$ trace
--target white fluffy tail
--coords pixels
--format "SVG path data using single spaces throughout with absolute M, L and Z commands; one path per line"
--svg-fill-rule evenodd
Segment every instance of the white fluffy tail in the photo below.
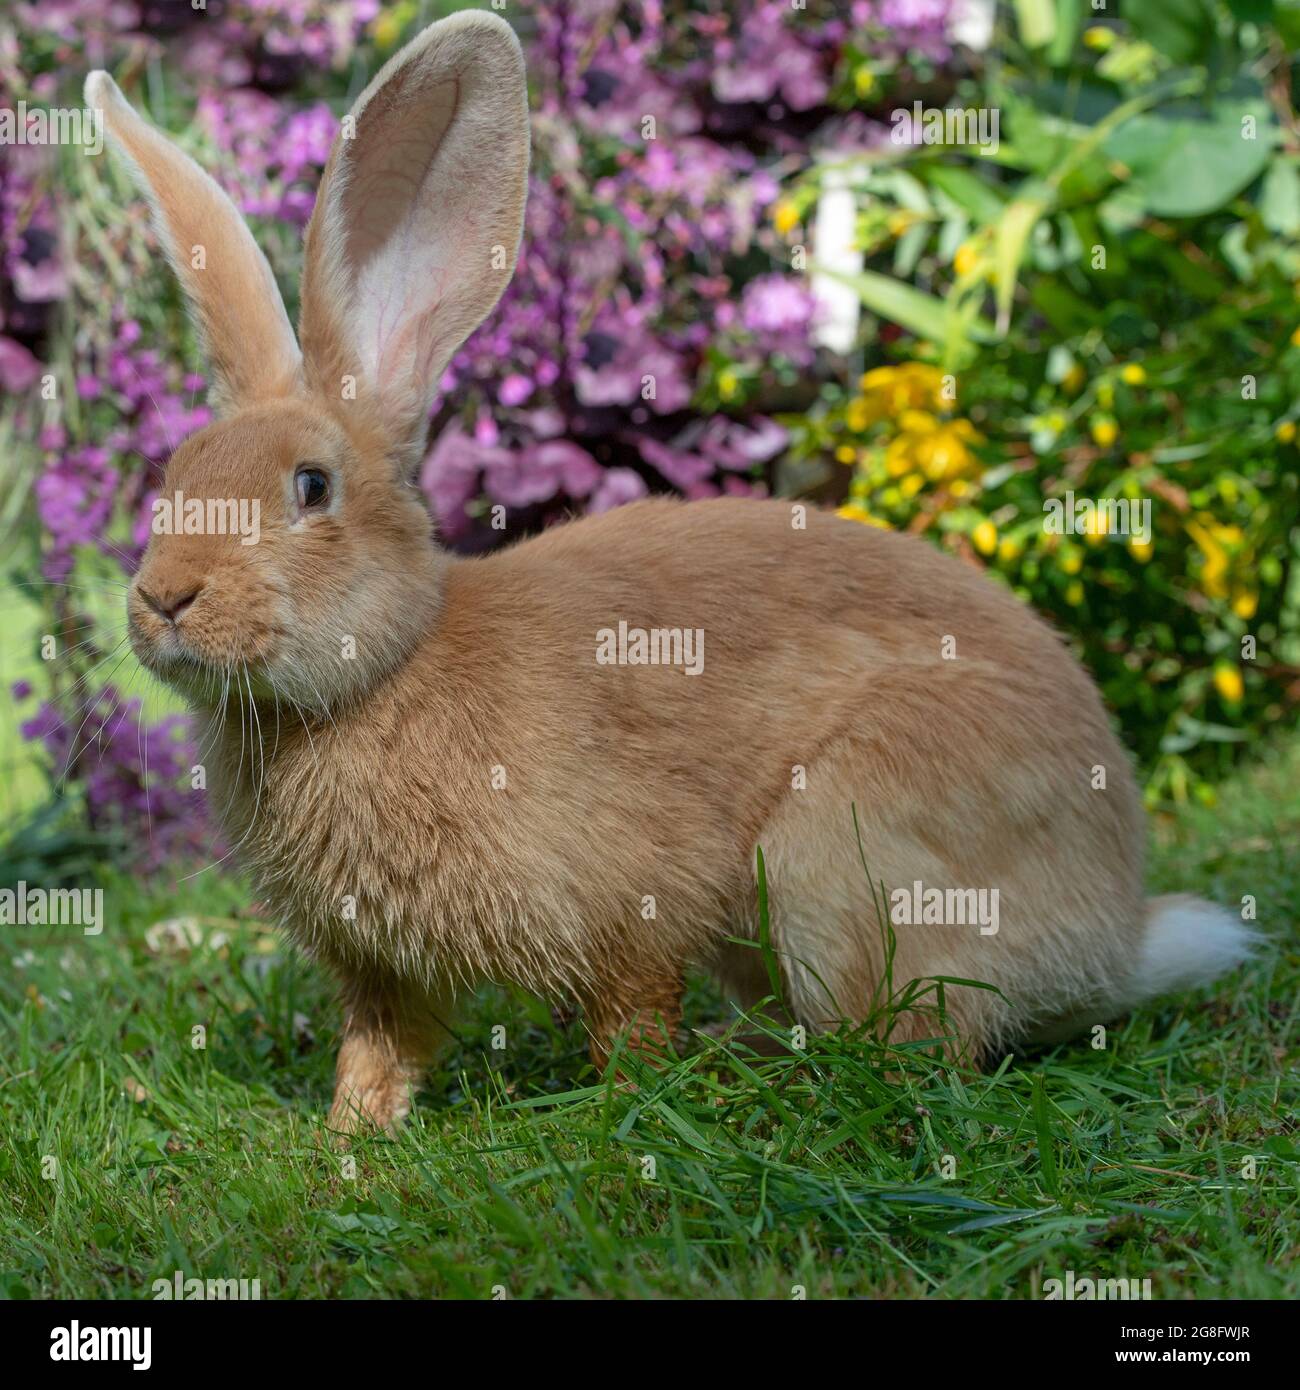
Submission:
M 1025 1040 L 1039 1045 L 1066 1041 L 1099 1022 L 1108 1021 L 1162 995 L 1204 986 L 1251 957 L 1260 940 L 1256 932 L 1227 910 L 1193 896 L 1180 894 L 1147 900 L 1145 931 L 1139 961 L 1128 979 L 1105 998 L 1053 1018 L 1042 1020 L 1029 1029 Z
M 1120 1007 L 1127 1009 L 1158 996 L 1204 986 L 1249 959 L 1258 941 L 1256 933 L 1245 923 L 1225 909 L 1190 895 L 1181 894 L 1148 899 L 1146 930 L 1140 959 Z

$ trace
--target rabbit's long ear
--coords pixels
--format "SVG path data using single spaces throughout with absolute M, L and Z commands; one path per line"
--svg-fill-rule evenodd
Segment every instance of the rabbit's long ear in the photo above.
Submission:
M 431 25 L 390 60 L 360 96 L 336 138 L 307 234 L 300 325 L 307 385 L 332 396 L 370 401 L 394 454 L 408 462 L 422 449 L 431 399 L 451 355 L 494 306 L 512 274 L 521 237 L 530 151 L 525 71 L 521 49 L 508 23 L 484 11 L 466 11 Z
M 214 375 L 214 405 L 225 411 L 288 393 L 298 381 L 300 364 L 297 344 L 272 272 L 237 208 L 218 184 L 168 138 L 137 114 L 105 71 L 94 71 L 85 80 L 86 105 L 102 111 L 105 132 L 151 204 L 157 234 L 193 308 Z

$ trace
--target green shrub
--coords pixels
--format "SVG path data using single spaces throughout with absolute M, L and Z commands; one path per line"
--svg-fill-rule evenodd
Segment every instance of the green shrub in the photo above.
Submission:
M 1085 0 L 1021 4 L 1021 34 L 994 41 L 998 52 L 945 105 L 998 115 L 999 139 L 980 145 L 895 144 L 818 169 L 789 195 L 785 220 L 790 240 L 832 173 L 855 189 L 864 273 L 848 275 L 868 313 L 864 332 L 876 365 L 855 387 L 824 390 L 815 409 L 793 420 L 797 462 L 833 458 L 846 475 L 846 515 L 927 534 L 990 569 L 1071 635 L 1149 773 L 1148 800 L 1214 796 L 1205 778 L 1223 771 L 1238 746 L 1286 715 L 1300 676 L 1300 593 L 1297 589 L 1297 398 L 1300 388 L 1300 171 L 1284 130 L 1296 86 L 1285 50 L 1300 33 L 1300 11 L 1261 3 L 1163 0 L 1119 22 L 1081 31 Z M 1053 531 L 1063 511 L 1075 516 L 1076 535 Z M 887 90 L 871 109 L 883 121 L 890 110 Z

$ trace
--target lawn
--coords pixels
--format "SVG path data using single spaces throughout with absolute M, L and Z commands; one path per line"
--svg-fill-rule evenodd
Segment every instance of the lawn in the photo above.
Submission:
M 6 928 L 9 963 L 0 982 L 0 1176 L 8 1214 L 0 1235 L 0 1291 L 12 1297 L 148 1297 L 155 1278 L 257 1278 L 262 1297 L 846 1297 L 1040 1298 L 1048 1278 L 1149 1278 L 1154 1298 L 1295 1297 L 1300 1291 L 1300 1143 L 1296 1131 L 1300 889 L 1300 742 L 1289 743 L 1221 789 L 1219 802 L 1156 824 L 1152 891 L 1189 887 L 1232 905 L 1253 894 L 1269 944 L 1253 964 L 1214 990 L 1174 999 L 1114 1024 L 1099 1050 L 1088 1041 L 1006 1061 L 986 1076 L 847 1036 L 813 1040 L 803 1058 L 761 1058 L 702 1036 L 687 1055 L 623 1090 L 592 1072 L 581 1027 L 525 996 L 487 989 L 467 1009 L 456 1050 L 430 1083 L 399 1142 L 369 1138 L 340 1153 L 323 1136 L 338 1021 L 327 980 L 254 915 L 246 887 L 214 870 L 173 888 L 107 877 L 103 935 Z M 720 1015 L 718 1001 L 700 987 L 690 997 L 693 1022 Z

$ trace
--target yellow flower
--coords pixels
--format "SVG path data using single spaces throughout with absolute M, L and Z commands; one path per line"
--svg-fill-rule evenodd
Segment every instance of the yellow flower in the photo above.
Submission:
M 861 506 L 855 503 L 849 503 L 837 509 L 837 515 L 854 521 L 884 529 L 892 529 L 888 521 L 874 515 Z
M 1084 32 L 1083 39 L 1085 45 L 1094 50 L 1104 52 L 1113 47 L 1116 37 L 1115 31 L 1105 26 L 1095 25 L 1090 27 Z
M 890 441 L 885 454 L 885 468 L 888 475 L 892 478 L 900 477 L 921 467 L 920 441 L 924 434 L 931 433 L 936 426 L 931 417 L 924 417 L 931 420 L 930 428 L 925 431 L 915 428 L 899 435 Z
M 1248 621 L 1254 617 L 1258 607 L 1258 594 L 1245 589 L 1239 589 L 1233 597 L 1232 606 L 1234 614 L 1243 620 Z
M 1292 345 L 1295 346 L 1300 347 L 1300 326 L 1293 333 L 1290 340 Z
M 1290 444 L 1295 440 L 1297 433 L 1297 427 L 1295 421 L 1286 420 L 1279 423 L 1275 430 L 1275 439 L 1284 444 Z
M 854 76 L 854 85 L 856 94 L 861 98 L 867 98 L 876 87 L 876 75 L 872 70 L 864 65 L 858 68 Z
M 1094 547 L 1102 544 L 1109 531 L 1109 518 L 1104 509 L 1098 507 L 1092 509 L 1082 527 L 1085 543 Z
M 385 50 L 394 46 L 400 37 L 404 20 L 402 10 L 406 7 L 400 6 L 395 9 L 380 13 L 371 24 L 370 32 L 378 48 Z
M 913 408 L 906 408 L 899 413 L 897 421 L 899 429 L 904 433 L 911 433 L 924 435 L 933 433 L 939 428 L 939 424 L 935 417 L 927 411 Z
M 1060 555 L 1060 567 L 1066 574 L 1075 575 L 1081 571 L 1083 564 L 1083 554 L 1076 548 L 1072 546 L 1067 549 L 1063 548 Z
M 775 228 L 780 235 L 787 235 L 799 224 L 800 216 L 797 208 L 791 200 L 784 198 L 778 200 L 774 206 L 772 217 Z
M 1067 587 L 1064 593 L 1065 601 L 1072 606 L 1079 606 L 1084 600 L 1084 588 L 1080 581 L 1074 580 Z
M 1128 543 L 1130 551 L 1136 559 L 1143 563 L 1149 562 L 1153 554 L 1153 544 L 1149 541 L 1142 541 L 1136 538 L 1131 538 Z
M 953 262 L 956 273 L 963 277 L 972 273 L 978 266 L 980 259 L 979 253 L 971 242 L 967 240 L 957 250 Z
M 970 489 L 969 485 L 965 479 L 958 478 L 949 485 L 949 491 L 954 498 L 960 498 L 965 496 Z
M 1143 385 L 1147 380 L 1147 374 L 1142 366 L 1135 363 L 1124 365 L 1120 373 L 1121 379 L 1127 384 L 1135 387 Z
M 917 470 L 932 481 L 950 480 L 972 471 L 978 461 L 968 445 L 983 439 L 968 420 L 960 419 L 942 422 L 921 411 L 905 410 L 899 418 L 900 432 L 887 446 L 885 458 L 888 475 L 896 478 Z
M 1101 448 L 1110 448 L 1116 441 L 1118 437 L 1118 428 L 1114 420 L 1100 416 L 1093 419 L 1090 427 L 1092 438 Z
M 737 394 L 740 384 L 739 376 L 732 368 L 726 367 L 718 374 L 718 388 L 720 396 L 725 400 L 730 400 Z
M 920 473 L 911 473 L 901 479 L 900 490 L 904 499 L 910 500 L 923 488 L 925 480 Z
M 1220 599 L 1226 598 L 1229 592 L 1228 577 L 1233 552 L 1239 548 L 1244 538 L 1241 527 L 1221 525 L 1208 516 L 1202 514 L 1194 521 L 1189 520 L 1185 524 L 1188 533 L 1201 551 L 1204 558 L 1200 575 L 1202 590 L 1209 598 Z
M 1222 660 L 1215 664 L 1213 676 L 1213 683 L 1221 698 L 1228 704 L 1237 704 L 1242 700 L 1244 693 L 1244 684 L 1242 676 L 1238 668 L 1230 662 Z
M 835 458 L 839 463 L 850 465 L 856 462 L 857 456 L 857 451 L 852 447 L 848 445 L 841 445 L 835 451 Z
M 981 554 L 988 556 L 993 554 L 998 545 L 998 537 L 995 525 L 986 518 L 978 523 L 971 534 L 972 543 Z
M 890 478 L 901 478 L 903 474 L 919 471 L 933 482 L 945 482 L 973 470 L 977 461 L 967 444 L 981 438 L 969 420 L 951 420 L 944 424 L 933 420 L 928 429 L 913 428 L 891 440 L 884 454 L 884 462 Z
M 1024 549 L 1021 541 L 1008 537 L 1003 537 L 998 545 L 998 557 L 1005 562 L 1013 561 L 1019 557 Z
M 908 229 L 917 219 L 916 214 L 906 209 L 899 209 L 890 213 L 886 220 L 886 226 L 891 235 L 898 237 L 905 233 Z
M 873 421 L 898 417 L 906 410 L 941 410 L 946 403 L 942 399 L 943 376 L 937 368 L 918 362 L 911 362 L 896 366 L 880 367 L 864 374 L 859 383 L 867 410 Z

